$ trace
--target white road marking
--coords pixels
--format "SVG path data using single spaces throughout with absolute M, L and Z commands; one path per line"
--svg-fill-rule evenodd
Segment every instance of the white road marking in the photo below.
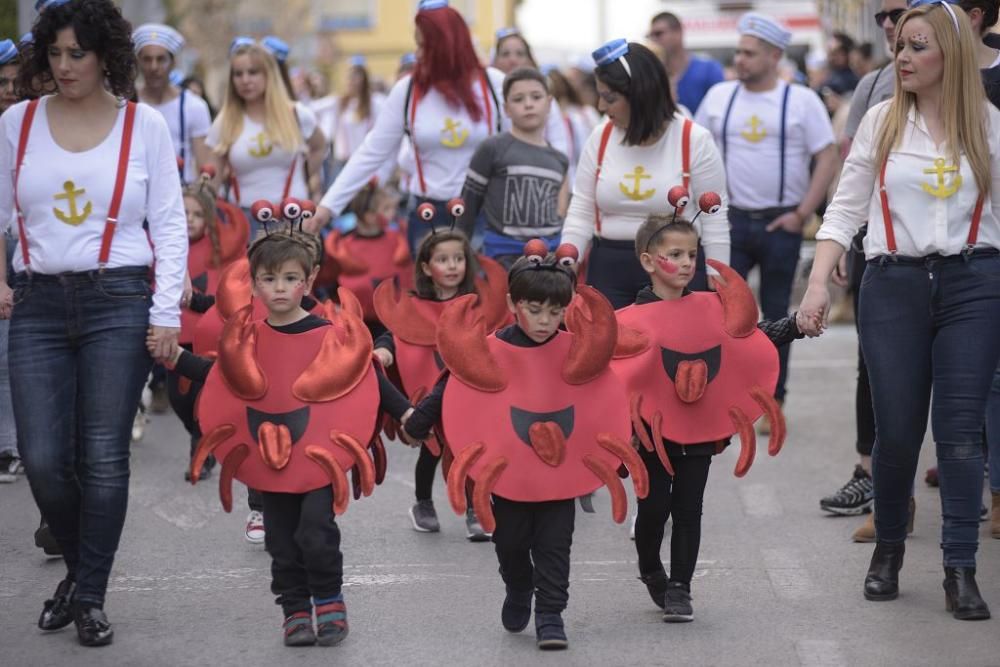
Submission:
M 784 512 L 783 507 L 777 495 L 775 488 L 769 484 L 756 483 L 752 484 L 744 484 L 739 487 L 744 514 L 749 517 L 760 518 L 781 516 Z
M 834 640 L 800 640 L 795 643 L 796 652 L 802 667 L 842 667 L 848 664 L 841 649 L 840 643 Z
M 778 597 L 789 600 L 799 600 L 811 598 L 817 596 L 817 589 L 796 551 L 785 549 L 762 549 L 762 555 L 768 576 L 775 593 Z

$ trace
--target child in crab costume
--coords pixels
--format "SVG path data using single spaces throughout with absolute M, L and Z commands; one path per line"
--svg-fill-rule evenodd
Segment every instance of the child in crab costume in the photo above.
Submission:
M 383 282 L 375 291 L 375 308 L 379 318 L 389 329 L 375 340 L 375 354 L 385 368 L 391 370 L 412 402 L 417 403 L 433 388 L 445 366 L 437 350 L 438 323 L 442 310 L 456 298 L 469 294 L 479 294 L 476 308 L 484 313 L 487 333 L 491 333 L 508 321 L 509 313 L 506 307 L 506 271 L 495 261 L 475 256 L 467 238 L 460 230 L 437 228 L 421 242 L 416 257 L 414 294 L 398 289 L 391 282 Z M 414 530 L 421 532 L 439 532 L 440 526 L 432 499 L 434 475 L 443 453 L 435 434 L 429 434 L 422 446 L 415 470 L 415 504 L 408 510 Z M 469 505 L 466 516 L 467 539 L 474 542 L 487 541 L 490 535 L 483 530 L 473 508 Z M 456 218 L 461 216 L 462 200 L 454 199 L 449 204 L 449 213 Z M 421 207 L 425 213 L 434 206 L 425 202 Z M 421 216 L 433 221 L 434 213 L 432 209 L 429 216 Z M 481 266 L 486 279 L 477 276 Z
M 639 500 L 634 534 L 641 579 L 666 622 L 693 621 L 690 588 L 700 545 L 702 503 L 712 456 L 724 450 L 733 434 L 739 433 L 742 447 L 735 474 L 743 477 L 753 461 L 756 446 L 753 422 L 764 413 L 773 421 L 769 450 L 772 456 L 779 452 L 785 435 L 784 418 L 771 396 L 779 371 L 776 347 L 802 336 L 793 317 L 758 324 L 758 311 L 748 286 L 733 269 L 711 259 L 707 263 L 721 274 L 714 281 L 717 292 L 692 292 L 687 288 L 695 272 L 698 238 L 693 224 L 679 216 L 689 197 L 680 185 L 668 193 L 674 216 L 650 216 L 636 233 L 636 255 L 653 283 L 639 292 L 635 304 L 617 311 L 621 337 L 612 367 L 627 385 L 634 431 L 641 445 L 639 452 L 650 479 L 649 496 Z M 671 571 L 668 578 L 659 555 L 667 518 L 672 516 Z M 700 212 L 711 212 L 720 204 L 717 193 L 704 193 L 699 201 Z
M 373 302 L 374 289 L 384 281 L 395 282 L 403 289 L 412 288 L 412 262 L 410 248 L 404 233 L 388 227 L 397 210 L 397 202 L 390 192 L 377 185 L 377 179 L 373 179 L 351 202 L 350 211 L 354 213 L 357 221 L 354 230 L 344 233 L 334 230 L 324 240 L 325 264 L 320 276 L 319 287 L 325 287 L 334 283 L 351 290 L 361 303 L 365 321 L 375 338 L 387 329 L 379 320 Z
M 191 482 L 197 482 L 203 460 L 212 454 L 221 462 L 220 495 L 225 511 L 232 509 L 232 479 L 237 479 L 262 492 L 267 550 L 272 559 L 272 590 L 284 612 L 284 643 L 290 646 L 339 644 L 349 630 L 342 593 L 342 557 L 336 516 L 346 511 L 352 487 L 346 473 L 352 471 L 354 496 L 369 495 L 385 473 L 385 453 L 376 437 L 380 408 L 405 424 L 412 411 L 408 402 L 372 364 L 372 339 L 361 318 L 360 306 L 345 289 L 340 294 L 343 306 L 338 313 L 329 307 L 326 320 L 310 314 L 300 306 L 317 274 L 313 267 L 314 250 L 294 235 L 276 231 L 254 243 L 249 256 L 254 294 L 268 310 L 266 321 L 255 321 L 252 304 L 244 307 L 226 321 L 216 362 L 178 349 L 173 359 L 179 373 L 205 383 L 198 409 L 204 435 L 191 464 Z
M 639 457 L 628 443 L 630 428 L 624 388 L 609 366 L 618 335 L 611 304 L 591 287 L 580 287 L 574 301 L 576 250 L 564 245 L 548 258 L 545 243 L 537 238 L 526 245 L 525 255 L 512 266 L 508 286 L 508 305 L 517 322 L 487 337 L 483 314 L 473 311 L 475 296 L 462 297 L 443 310 L 438 327 L 438 348 L 450 374 L 439 382 L 429 397 L 420 403 L 405 429 L 414 437 L 423 436 L 440 413 L 445 437 L 455 457 L 448 474 L 449 499 L 458 514 L 466 510 L 466 479 L 474 479 L 473 504 L 486 530 L 492 532 L 506 593 L 500 619 L 509 632 L 519 632 L 528 625 L 534 595 L 537 645 L 542 649 L 564 649 L 568 644 L 561 615 L 568 602 L 570 554 L 575 517 L 575 499 L 607 484 L 611 495 L 614 520 L 623 522 L 627 513 L 626 493 L 617 473 L 623 463 L 629 471 L 638 497 L 647 495 L 648 478 Z M 559 331 L 564 314 L 568 331 Z

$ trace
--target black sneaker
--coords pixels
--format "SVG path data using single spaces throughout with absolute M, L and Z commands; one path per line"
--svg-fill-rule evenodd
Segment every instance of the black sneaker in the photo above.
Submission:
M 419 532 L 439 532 L 440 526 L 432 500 L 419 500 L 410 508 L 409 513 L 414 529 Z
M 538 613 L 537 610 L 535 614 L 536 626 L 536 644 L 539 649 L 544 650 L 562 650 L 568 648 L 568 641 L 564 629 L 563 621 L 560 614 L 556 613 Z
M 112 643 L 114 634 L 112 627 L 103 610 L 97 607 L 81 606 L 74 607 L 74 620 L 77 630 L 79 642 L 84 646 L 95 647 L 108 645 Z
M 664 600 L 665 600 L 663 618 L 664 622 L 672 623 L 691 622 L 693 619 L 693 611 L 689 585 L 678 582 L 668 582 Z
M 822 510 L 839 515 L 857 515 L 871 511 L 874 497 L 872 478 L 859 463 L 855 468 L 854 474 L 851 479 L 832 495 L 821 499 L 820 506 Z
M 506 589 L 506 596 L 502 608 L 502 624 L 507 631 L 514 633 L 519 633 L 527 627 L 531 616 L 531 602 L 533 595 L 533 590 L 521 591 L 512 590 L 508 585 Z
M 52 534 L 50 529 L 46 522 L 42 519 L 38 528 L 34 534 L 34 539 L 36 547 L 41 548 L 46 556 L 53 558 L 62 556 L 61 548 Z
M 12 483 L 25 474 L 24 468 L 20 458 L 15 452 L 4 452 L 0 457 L 0 483 Z
M 475 514 L 474 510 L 469 508 L 466 513 L 467 539 L 472 542 L 486 542 L 490 540 L 492 535 L 484 530 L 479 520 Z
M 664 598 L 667 588 L 667 576 L 664 570 L 638 576 L 639 578 L 646 586 L 652 600 L 659 608 L 664 609 Z

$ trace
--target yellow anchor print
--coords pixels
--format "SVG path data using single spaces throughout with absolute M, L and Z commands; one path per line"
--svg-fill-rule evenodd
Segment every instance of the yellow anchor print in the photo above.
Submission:
M 441 139 L 441 145 L 451 148 L 459 148 L 465 143 L 469 135 L 468 131 L 461 128 L 461 121 L 448 117 L 445 118 L 444 128 L 441 133 L 443 135 L 449 135 Z
M 627 174 L 623 177 L 633 182 L 631 191 L 627 188 L 625 183 L 619 183 L 619 187 L 622 193 L 628 198 L 634 201 L 643 201 L 652 197 L 656 192 L 655 188 L 644 191 L 641 190 L 642 180 L 652 178 L 652 176 L 646 172 L 643 166 L 637 165 L 632 174 Z
M 759 142 L 767 136 L 767 132 L 763 127 L 763 123 L 756 115 L 752 115 L 748 121 L 749 129 L 741 132 L 741 135 L 747 140 L 753 143 Z
M 53 207 L 53 212 L 57 219 L 65 223 L 73 226 L 77 226 L 83 223 L 90 215 L 92 211 L 92 203 L 87 201 L 82 212 L 78 210 L 77 199 L 87 193 L 85 189 L 77 189 L 74 182 L 71 180 L 65 182 L 63 192 L 59 194 L 54 195 L 54 200 L 67 200 L 69 209 L 68 214 L 56 207 Z
M 922 183 L 923 190 L 932 196 L 941 199 L 945 199 L 949 198 L 959 190 L 962 184 L 962 176 L 958 173 L 960 168 L 956 165 L 951 167 L 946 167 L 946 160 L 943 158 L 937 158 L 934 162 L 934 168 L 923 169 L 923 173 L 936 175 L 937 179 L 936 185 L 930 185 L 926 183 Z M 945 175 L 949 173 L 954 173 L 950 186 L 945 183 Z
M 260 132 L 253 138 L 256 142 L 256 146 L 250 145 L 249 153 L 252 157 L 259 158 L 263 158 L 269 156 L 273 150 L 273 145 L 268 140 L 264 132 Z

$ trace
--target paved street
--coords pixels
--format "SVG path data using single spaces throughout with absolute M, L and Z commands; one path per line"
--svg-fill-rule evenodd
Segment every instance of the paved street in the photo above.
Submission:
M 978 579 L 996 617 L 984 623 L 958 622 L 945 613 L 939 545 L 940 510 L 936 491 L 922 484 L 922 471 L 933 460 L 933 446 L 924 446 L 917 489 L 916 531 L 908 545 L 899 601 L 873 604 L 862 599 L 861 586 L 872 546 L 851 544 L 849 537 L 861 519 L 827 517 L 818 509 L 818 499 L 847 480 L 854 463 L 853 387 L 855 344 L 853 327 L 837 327 L 821 339 L 796 343 L 788 404 L 789 437 L 782 455 L 772 460 L 763 448 L 746 479 L 732 477 L 738 446 L 715 460 L 707 494 L 701 557 L 693 588 L 696 621 L 685 625 L 665 625 L 636 576 L 635 552 L 626 527 L 611 523 L 607 493 L 597 494 L 598 515 L 577 514 L 567 626 L 571 649 L 559 655 L 536 651 L 532 630 L 510 636 L 498 623 L 503 591 L 491 545 L 466 543 L 463 521 L 451 513 L 440 480 L 434 494 L 444 530 L 435 536 L 413 532 L 405 511 L 412 502 L 414 450 L 391 445 L 389 476 L 372 497 L 353 503 L 341 521 L 351 636 L 338 648 L 288 649 L 280 644 L 281 615 L 269 591 L 269 560 L 263 549 L 244 542 L 245 502 L 229 516 L 220 509 L 215 481 L 191 489 L 181 478 L 187 454 L 186 435 L 173 415 L 153 417 L 145 440 L 134 447 L 131 506 L 106 605 L 117 634 L 113 646 L 101 649 L 80 648 L 72 628 L 44 637 L 34 626 L 42 604 L 63 574 L 61 561 L 47 561 L 30 540 L 37 518 L 26 481 L 0 486 L 0 660 L 5 665 L 356 665 L 634 665 L 638 664 L 835 666 L 842 665 L 1000 665 L 1000 542 L 982 531 Z

